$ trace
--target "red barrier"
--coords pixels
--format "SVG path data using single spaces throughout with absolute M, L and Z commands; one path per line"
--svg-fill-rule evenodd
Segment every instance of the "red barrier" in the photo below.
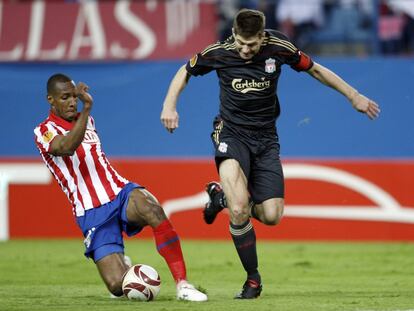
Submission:
M 189 58 L 195 51 L 199 51 L 217 40 L 216 29 L 217 21 L 215 3 L 200 3 L 196 1 L 86 1 L 79 3 L 72 2 L 38 1 L 28 1 L 26 2 L 7 2 L 0 5 L 0 61 L 67 60 L 123 60 L 152 59 L 175 59 Z
M 281 240 L 355 240 L 414 241 L 414 198 L 410 189 L 414 182 L 414 161 L 300 161 L 286 161 L 284 165 L 286 180 L 286 204 L 285 217 L 277 227 L 269 227 L 256 223 L 256 231 L 259 238 Z M 213 160 L 117 160 L 111 162 L 122 175 L 145 186 L 158 197 L 171 217 L 173 223 L 182 238 L 213 239 L 229 239 L 228 226 L 228 218 L 225 212 L 221 214 L 214 225 L 205 225 L 202 220 L 201 208 L 205 198 L 202 193 L 205 182 L 218 179 Z M 10 221 L 10 238 L 37 237 L 80 237 L 72 215 L 69 203 L 55 181 L 47 185 L 11 185 L 9 193 Z M 152 236 L 150 230 L 144 230 L 141 236 L 148 237 Z M 196 209 L 174 212 L 175 207 Z

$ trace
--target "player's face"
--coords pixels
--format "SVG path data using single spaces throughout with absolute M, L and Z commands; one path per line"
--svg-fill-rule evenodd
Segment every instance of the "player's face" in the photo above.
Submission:
M 264 39 L 264 33 L 258 33 L 256 36 L 245 38 L 237 34 L 233 34 L 235 41 L 236 48 L 241 58 L 247 60 L 251 59 L 254 56 L 258 53 L 261 47 L 261 45 Z
M 52 107 L 52 111 L 55 115 L 68 121 L 73 121 L 77 114 L 77 93 L 75 84 L 72 82 L 58 82 L 53 93 L 49 94 L 47 98 Z

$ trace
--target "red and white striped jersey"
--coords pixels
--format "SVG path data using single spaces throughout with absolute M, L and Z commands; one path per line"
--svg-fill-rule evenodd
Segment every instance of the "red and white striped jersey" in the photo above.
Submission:
M 68 198 L 73 207 L 73 211 L 76 216 L 83 216 L 86 210 L 94 208 L 113 200 L 116 196 L 129 181 L 121 176 L 113 169 L 101 148 L 101 144 L 95 126 L 93 118 L 89 116 L 86 130 L 84 138 L 81 144 L 72 156 L 55 156 L 49 153 L 50 145 L 53 139 L 58 135 L 66 135 L 75 125 L 51 113 L 48 118 L 34 129 L 36 144 L 44 161 L 51 172 Z

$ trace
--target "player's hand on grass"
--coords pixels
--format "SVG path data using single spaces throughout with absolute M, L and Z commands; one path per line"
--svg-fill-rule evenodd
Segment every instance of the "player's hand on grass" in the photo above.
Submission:
M 77 95 L 80 100 L 84 103 L 84 109 L 88 109 L 89 110 L 92 108 L 93 100 L 92 96 L 88 93 L 89 89 L 89 86 L 82 82 L 79 82 L 77 85 Z
M 378 117 L 380 112 L 380 109 L 378 104 L 372 100 L 358 93 L 351 99 L 352 106 L 358 111 L 362 113 L 365 113 L 370 119 L 374 119 Z
M 171 109 L 164 106 L 163 111 L 162 109 L 160 120 L 161 118 L 161 122 L 166 129 L 171 133 L 178 127 L 179 120 L 179 116 L 176 110 L 177 109 Z

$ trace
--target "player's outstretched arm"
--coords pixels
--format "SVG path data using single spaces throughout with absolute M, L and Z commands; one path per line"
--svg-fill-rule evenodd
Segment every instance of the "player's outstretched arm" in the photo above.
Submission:
M 83 140 L 85 133 L 89 115 L 92 107 L 93 102 L 93 98 L 88 92 L 89 87 L 85 83 L 79 82 L 76 88 L 77 93 L 77 97 L 83 102 L 83 108 L 74 126 L 70 132 L 66 135 L 59 135 L 54 138 L 51 144 L 49 152 L 54 155 L 59 156 L 67 156 L 73 155 L 76 150 Z
M 163 107 L 160 118 L 162 123 L 167 130 L 171 133 L 179 126 L 179 116 L 176 109 L 178 97 L 183 90 L 187 84 L 190 77 L 186 69 L 184 64 L 177 72 L 174 77 L 170 84 L 166 97 L 164 101 Z
M 380 109 L 377 103 L 361 94 L 341 78 L 333 72 L 325 67 L 315 62 L 313 66 L 307 71 L 310 75 L 322 83 L 336 90 L 346 96 L 356 110 L 367 115 L 370 119 L 374 119 L 378 117 L 380 112 Z

